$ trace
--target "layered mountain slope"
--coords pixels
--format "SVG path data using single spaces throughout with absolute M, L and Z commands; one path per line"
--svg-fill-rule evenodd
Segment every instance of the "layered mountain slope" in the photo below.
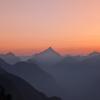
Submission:
M 43 69 L 47 71 L 50 67 L 51 66 L 59 62 L 62 58 L 62 56 L 58 53 L 51 47 L 49 47 L 49 48 L 35 55 L 30 59 L 29 58 L 29 62 L 34 62 L 34 61 Z
M 0 58 L 1 58 L 6 62 L 9 64 L 14 64 L 20 61 L 20 58 L 14 54 L 10 52 L 6 54 L 0 54 Z
M 54 78 L 46 72 L 38 67 L 35 63 L 24 62 L 20 62 L 13 65 L 10 65 L 6 63 L 2 60 L 1 59 L 0 64 L 2 67 L 3 68 L 10 73 L 11 73 L 24 79 L 25 80 L 33 86 L 34 86 L 39 90 L 45 93 L 46 95 L 51 96 L 56 96 L 60 95 L 61 90 L 59 86 L 56 82 Z
M 6 94 L 9 99 L 10 100 L 11 97 L 12 99 L 13 100 L 30 100 L 28 99 L 33 100 L 60 100 L 60 98 L 55 97 L 49 98 L 45 95 L 43 93 L 39 92 L 34 88 L 31 86 L 26 82 L 20 78 L 17 77 L 13 75 L 9 74 L 6 72 L 0 67 L 0 98 L 3 98 L 3 96 L 6 96 Z
M 95 55 L 93 54 L 92 56 L 88 55 L 82 60 L 77 60 L 77 58 L 69 57 L 64 58 L 63 60 L 54 66 L 52 68 L 51 74 L 52 74 L 63 88 L 63 93 L 66 93 L 66 95 L 68 98 L 68 100 L 99 100 L 100 98 L 100 55 Z

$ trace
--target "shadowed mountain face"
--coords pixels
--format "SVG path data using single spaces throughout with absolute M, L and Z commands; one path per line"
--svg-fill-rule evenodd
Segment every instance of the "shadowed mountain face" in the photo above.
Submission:
M 59 96 L 61 91 L 61 90 L 60 88 L 53 77 L 43 70 L 38 67 L 35 63 L 24 62 L 20 62 L 13 65 L 12 66 L 8 64 L 3 61 L 0 62 L 0 63 L 2 67 L 3 68 L 10 73 L 11 73 L 20 77 L 27 81 L 29 83 L 36 88 L 41 91 L 45 93 L 46 95 L 51 96 L 56 96 L 54 95 Z
M 48 49 L 44 50 L 44 51 L 39 53 L 39 54 L 34 55 L 30 60 L 29 58 L 29 62 L 34 62 L 34 61 L 41 67 L 43 67 L 41 68 L 45 70 L 46 68 L 46 71 L 49 67 L 50 66 L 54 65 L 55 64 L 61 60 L 62 58 L 63 57 L 52 48 L 50 46 Z
M 3 98 L 1 99 L 0 100 L 30 100 L 28 99 L 33 100 L 60 100 L 60 98 L 54 97 L 49 98 L 45 95 L 43 93 L 39 92 L 34 88 L 28 84 L 28 83 L 21 79 L 17 77 L 7 73 L 8 72 L 5 72 L 0 66 L 0 98 Z
M 94 54 L 94 52 L 91 56 L 90 54 L 84 57 L 80 60 L 72 56 L 73 57 L 66 57 L 61 61 L 53 67 L 52 68 L 52 72 L 51 70 L 52 75 L 56 78 L 58 83 L 62 86 L 64 91 L 63 93 L 67 92 L 66 93 L 67 99 L 70 100 L 99 100 L 100 98 L 100 55 L 98 54 Z
M 1 58 L 6 62 L 9 64 L 14 64 L 20 61 L 20 58 L 14 55 L 14 54 L 10 52 L 6 54 L 0 54 L 0 58 Z
M 43 59 L 43 61 L 41 57 L 41 53 L 39 54 L 39 58 L 35 59 L 34 61 L 32 58 L 32 61 L 20 62 L 13 65 L 10 65 L 1 60 L 0 61 L 1 66 L 7 70 L 9 72 L 14 74 L 15 75 L 19 76 L 24 79 L 28 82 L 34 86 L 39 90 L 50 96 L 51 95 L 58 95 L 62 97 L 63 99 L 64 100 L 100 100 L 100 53 L 94 52 L 86 56 L 71 56 L 61 57 L 60 55 L 60 60 L 58 55 L 58 57 L 59 61 L 57 60 L 52 63 L 51 63 L 53 58 L 53 57 L 47 55 L 51 54 L 50 55 L 53 53 L 54 56 L 54 52 L 50 47 L 48 51 L 48 48 L 46 51 L 42 52 L 42 55 L 45 60 Z M 40 61 L 40 57 L 41 59 L 42 60 L 41 64 L 37 60 L 39 59 Z M 56 53 L 55 54 L 59 55 L 60 54 Z M 41 66 L 38 67 L 38 65 L 41 65 Z M 45 68 L 46 72 L 44 70 Z M 49 73 L 49 74 L 47 73 L 48 71 Z M 61 88 L 59 88 L 60 85 Z M 50 62 L 48 61 L 50 60 Z M 55 81 L 56 79 L 56 83 Z M 59 83 L 59 86 L 58 85 Z

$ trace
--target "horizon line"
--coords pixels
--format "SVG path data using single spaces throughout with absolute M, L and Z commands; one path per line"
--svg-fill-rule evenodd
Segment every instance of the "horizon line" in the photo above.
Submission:
M 0 51 L 0 54 L 5 54 L 3 55 L 10 53 L 12 53 L 17 56 L 29 56 L 33 55 L 38 54 L 45 51 L 46 50 L 50 48 L 54 50 L 56 52 L 62 56 L 71 55 L 73 56 L 78 55 L 87 55 L 93 53 L 93 52 L 100 53 L 100 50 L 95 50 L 89 49 L 91 50 L 85 50 L 85 48 L 82 52 L 82 50 L 78 50 L 72 49 L 73 50 L 67 49 L 65 49 L 64 52 L 62 51 L 57 50 L 54 48 L 50 46 L 50 47 L 47 48 L 42 50 L 37 50 L 39 51 L 31 50 L 30 48 L 30 51 L 24 50 L 18 50 L 18 52 L 15 50 L 8 50 Z M 23 51 L 23 52 L 22 53 L 22 51 Z M 84 52 L 83 53 L 83 51 L 84 51 Z

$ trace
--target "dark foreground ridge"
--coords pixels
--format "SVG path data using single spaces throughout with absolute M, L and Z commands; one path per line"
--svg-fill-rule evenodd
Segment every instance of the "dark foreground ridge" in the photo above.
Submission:
M 13 75 L 10 74 L 6 72 L 0 67 L 0 100 L 61 100 L 60 98 L 56 97 L 50 97 L 50 98 L 45 95 L 42 93 L 38 91 L 33 87 L 31 86 L 26 82 L 22 79 Z

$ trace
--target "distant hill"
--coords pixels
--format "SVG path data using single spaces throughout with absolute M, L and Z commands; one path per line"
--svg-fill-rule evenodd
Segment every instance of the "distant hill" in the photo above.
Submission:
M 69 56 L 71 57 L 66 57 L 61 61 L 59 63 L 52 67 L 51 73 L 55 78 L 57 81 L 62 87 L 64 91 L 63 93 L 67 92 L 66 93 L 66 97 L 67 95 L 68 100 L 99 100 L 100 98 L 100 55 L 96 53 L 95 55 L 94 53 L 91 55 L 83 56 L 83 60 L 82 57 L 76 58 L 78 57 Z M 79 60 L 80 59 L 82 60 Z
M 29 56 L 19 56 L 20 60 L 22 61 L 26 61 L 30 59 L 31 59 L 31 55 Z
M 0 54 L 0 58 L 1 58 L 6 62 L 9 64 L 14 64 L 20 61 L 20 58 L 11 52 L 10 52 L 6 54 Z
M 6 72 L 0 67 L 0 98 L 4 98 L 5 95 L 6 98 L 10 97 L 8 98 L 10 99 L 6 99 L 9 100 L 11 99 L 10 98 L 13 98 L 11 100 L 29 100 L 29 99 L 32 100 L 60 100 L 60 98 L 54 97 L 49 98 L 45 95 L 42 93 L 38 91 L 34 88 L 31 86 L 26 82 L 20 78 L 17 77 Z M 5 99 L 2 100 L 7 100 Z
M 18 76 L 22 78 L 32 85 L 33 86 L 34 86 L 39 90 L 45 93 L 46 95 L 51 96 L 58 96 L 60 94 L 61 90 L 55 79 L 49 74 L 43 70 L 38 67 L 35 63 L 24 62 L 20 62 L 13 65 L 10 65 L 1 60 L 0 63 L 0 64 L 2 67 L 3 68 L 10 73 L 11 73 Z
M 98 56 L 99 55 L 100 57 L 100 52 L 94 51 L 90 53 L 89 52 L 88 56 Z

